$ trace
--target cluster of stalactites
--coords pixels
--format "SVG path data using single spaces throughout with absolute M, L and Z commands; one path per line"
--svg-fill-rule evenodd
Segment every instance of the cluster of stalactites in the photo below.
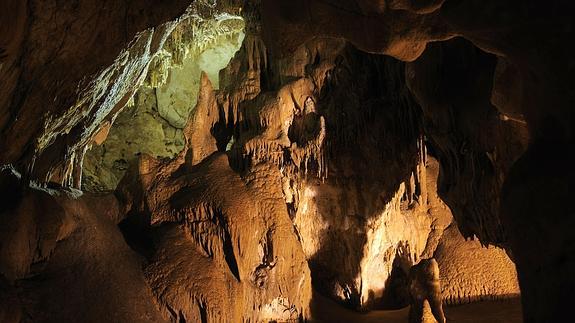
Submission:
M 203 52 L 223 40 L 236 38 L 240 36 L 244 29 L 245 24 L 242 18 L 228 13 L 213 13 L 208 17 L 204 17 L 197 13 L 194 13 L 180 22 L 174 29 L 163 48 L 156 56 L 151 63 L 145 85 L 156 88 L 166 83 L 170 69 L 177 68 L 183 66 L 184 60 L 191 57 L 198 57 Z
M 248 66 L 249 70 L 258 70 L 262 68 L 265 69 L 268 67 L 268 56 L 267 49 L 261 37 L 251 34 L 246 36 L 245 42 L 245 46 L 247 51 L 248 61 Z
M 423 136 L 417 141 L 418 153 L 418 163 L 412 171 L 409 180 L 404 182 L 405 187 L 405 191 L 403 195 L 402 200 L 407 202 L 407 205 L 412 205 L 416 203 L 421 206 L 427 206 L 426 177 L 426 170 L 427 152 Z
M 306 177 L 310 175 L 316 176 L 322 180 L 326 178 L 328 174 L 328 170 L 326 162 L 326 153 L 324 148 L 324 144 L 326 135 L 326 128 L 324 116 L 319 116 L 319 130 L 317 135 L 300 148 L 296 143 L 290 143 L 289 141 L 273 140 L 257 137 L 248 141 L 243 148 L 242 159 L 250 161 L 252 165 L 266 161 L 277 165 L 283 174 L 291 178 L 302 176 Z

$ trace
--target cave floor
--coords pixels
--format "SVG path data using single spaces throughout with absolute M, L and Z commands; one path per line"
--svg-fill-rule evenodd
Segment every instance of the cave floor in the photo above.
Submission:
M 522 314 L 521 303 L 519 298 L 495 301 L 482 301 L 469 304 L 454 306 L 445 306 L 444 310 L 448 322 L 481 323 L 517 323 L 522 322 Z M 362 322 L 366 323 L 373 322 L 404 323 L 408 321 L 408 307 L 398 310 L 378 310 L 365 313 L 361 313 L 348 309 L 325 297 L 314 293 L 312 312 L 313 322 Z

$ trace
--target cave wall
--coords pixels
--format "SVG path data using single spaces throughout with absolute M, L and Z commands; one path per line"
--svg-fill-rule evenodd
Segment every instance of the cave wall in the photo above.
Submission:
M 503 43 L 515 30 L 509 27 L 512 21 L 529 17 L 537 12 L 530 10 L 534 4 L 523 5 L 526 9 L 516 16 L 504 14 L 514 6 L 512 2 L 499 5 L 488 3 L 479 8 L 476 2 L 470 0 L 458 5 L 442 1 L 430 1 L 417 4 L 409 1 L 380 2 L 379 6 L 374 5 L 378 1 L 298 1 L 290 3 L 263 1 L 263 19 L 266 27 L 264 35 L 277 55 L 291 52 L 307 39 L 318 37 L 345 38 L 363 51 L 386 54 L 408 62 L 406 70 L 408 84 L 424 110 L 426 129 L 435 148 L 452 151 L 442 153 L 457 161 L 449 161 L 444 157 L 445 173 L 458 172 L 468 180 L 449 179 L 440 189 L 451 192 L 443 196 L 448 199 L 450 194 L 458 196 L 451 199 L 456 215 L 468 213 L 469 217 L 459 216 L 460 227 L 464 233 L 472 232 L 486 243 L 501 244 L 505 239 L 497 212 L 499 207 L 496 200 L 505 174 L 493 175 L 499 183 L 475 183 L 475 187 L 450 190 L 448 185 L 473 182 L 473 174 L 462 174 L 470 169 L 492 163 L 481 159 L 494 157 L 476 156 L 472 158 L 457 156 L 463 151 L 467 154 L 477 154 L 476 149 L 493 155 L 495 145 L 486 141 L 500 141 L 497 154 L 503 156 L 497 165 L 480 168 L 495 168 L 494 172 L 507 173 L 511 165 L 524 151 L 530 136 L 527 132 L 530 107 L 536 102 L 523 98 L 528 80 L 523 80 L 521 68 L 527 58 L 537 61 L 526 67 L 536 73 L 548 73 L 540 69 L 545 68 L 543 52 L 540 56 L 528 54 L 529 42 L 523 38 L 515 36 L 514 41 Z M 475 197 L 465 197 L 471 193 L 455 192 L 477 189 L 493 196 L 486 197 L 487 202 L 481 202 L 481 215 L 490 219 L 473 219 L 478 212 L 457 204 Z M 450 39 L 460 35 L 472 42 L 470 46 L 453 44 L 463 43 L 463 40 L 453 40 L 447 44 L 430 42 Z M 537 21 L 541 23 L 556 13 L 563 4 L 547 8 L 546 15 Z M 487 138 L 478 127 L 486 127 L 492 130 L 498 138 Z M 545 43 L 551 50 L 560 44 L 560 38 L 551 38 Z M 535 24 L 528 27 L 534 35 L 544 37 Z M 458 114 L 452 106 L 473 106 Z M 477 12 L 478 18 L 465 19 L 467 12 Z M 278 33 L 279 37 L 271 36 L 280 29 L 289 29 L 291 33 Z M 510 149 L 503 145 L 508 138 L 513 141 Z M 501 26 L 490 35 L 487 27 Z M 490 11 L 498 11 L 499 15 L 486 18 Z M 514 57 L 521 54 L 520 48 L 525 48 L 525 58 Z M 493 227 L 484 229 L 480 228 L 479 221 Z M 473 45 L 497 56 L 481 53 Z M 444 135 L 442 140 L 435 134 L 439 132 Z M 472 164 L 464 168 L 458 164 Z M 307 11 L 310 15 L 297 15 Z M 483 89 L 481 93 L 472 91 Z M 495 117 L 505 121 L 500 123 Z
M 441 287 L 443 300 L 448 304 L 459 304 L 487 300 L 493 300 L 517 297 L 520 293 L 515 265 L 508 256 L 504 250 L 493 246 L 483 247 L 478 240 L 465 240 L 455 225 L 451 225 L 444 231 L 434 256 L 439 265 Z
M 82 1 L 64 4 L 55 1 L 23 3 L 19 1 L 3 2 L 2 18 L 3 24 L 0 40 L 0 58 L 2 90 L 0 94 L 2 117 L 0 121 L 2 152 L 0 158 L 2 164 L 14 164 L 25 177 L 42 182 L 58 182 L 67 186 L 80 187 L 83 159 L 86 148 L 103 128 L 108 127 L 144 81 L 151 66 L 151 78 L 167 62 L 161 58 L 164 45 L 170 45 L 170 36 L 181 27 L 197 17 L 208 17 L 222 11 L 238 15 L 241 4 L 237 0 L 219 1 L 215 4 L 204 1 L 152 2 L 140 1 L 130 3 Z M 178 60 L 185 57 L 180 51 Z M 205 44 L 213 39 L 204 39 Z
M 175 128 L 159 114 L 157 107 L 157 100 L 153 90 L 140 89 L 134 99 L 135 105 L 131 107 L 126 107 L 117 118 L 107 134 L 105 141 L 98 145 L 94 143 L 86 155 L 83 163 L 82 190 L 96 192 L 105 191 L 113 191 L 116 187 L 130 165 L 136 162 L 139 154 L 143 153 L 158 157 L 173 158 L 183 149 L 184 143 L 183 128 Z
M 3 197 L 9 197 L 9 203 L 2 203 L 0 210 L 0 318 L 3 322 L 30 322 L 85 321 L 96 322 L 104 318 L 117 321 L 163 322 L 150 288 L 147 283 L 141 268 L 142 260 L 126 243 L 116 224 L 123 218 L 116 198 L 112 195 L 89 195 L 73 189 L 58 189 L 35 186 L 29 186 L 13 168 L 2 168 L 0 175 L 0 189 Z
M 420 138 L 421 122 L 419 107 L 411 103 L 407 92 L 401 92 L 403 64 L 395 60 L 361 53 L 348 45 L 339 50 L 339 55 L 325 52 L 334 46 L 310 43 L 296 51 L 311 53 L 304 75 L 315 75 L 315 71 L 329 65 L 323 87 L 318 92 L 316 110 L 325 120 L 324 168 L 327 175 L 298 177 L 291 180 L 295 197 L 293 203 L 294 221 L 310 264 L 314 285 L 318 291 L 354 308 L 367 309 L 380 302 L 399 246 L 410 248 L 414 259 L 422 254 L 433 219 L 426 216 L 424 201 L 414 202 L 419 197 L 415 190 L 425 178 L 421 168 L 425 168 Z M 300 127 L 299 119 L 305 117 L 294 117 L 292 128 Z M 295 57 L 305 57 L 302 53 Z M 300 64 L 299 58 L 294 64 Z
M 280 169 L 280 181 L 288 204 L 294 204 L 304 184 L 293 180 L 302 173 L 316 173 L 320 182 L 333 168 L 327 155 L 332 124 L 328 114 L 322 115 L 320 100 L 331 58 L 306 71 L 305 60 L 318 58 L 312 55 L 297 64 L 275 65 L 283 53 L 296 53 L 301 43 L 321 36 L 347 40 L 365 52 L 386 54 L 408 62 L 405 77 L 423 112 L 423 125 L 430 151 L 441 161 L 439 191 L 451 208 L 464 237 L 476 235 L 482 243 L 506 247 L 517 263 L 526 320 L 558 319 L 567 310 L 573 283 L 573 242 L 569 230 L 573 225 L 573 211 L 568 201 L 573 159 L 563 151 L 573 143 L 571 106 L 575 103 L 572 77 L 575 66 L 570 56 L 573 4 L 564 0 L 544 5 L 535 1 L 389 1 L 298 1 L 262 1 L 262 25 L 250 25 L 241 53 L 246 59 L 233 60 L 222 77 L 223 93 L 215 93 L 206 85 L 202 105 L 219 116 L 211 120 L 194 113 L 191 123 L 198 123 L 185 140 L 190 153 L 176 156 L 196 166 L 217 150 L 222 153 L 231 139 L 230 167 L 244 178 L 261 164 L 271 163 Z M 29 179 L 80 187 L 84 151 L 91 142 L 101 142 L 116 116 L 143 82 L 162 83 L 167 62 L 159 54 L 174 30 L 193 10 L 183 14 L 189 3 L 96 3 L 82 1 L 66 4 L 9 1 L 0 18 L 9 23 L 0 26 L 0 79 L 5 86 L 0 91 L 0 164 L 14 163 L 26 184 Z M 301 117 L 309 117 L 311 135 L 295 140 L 289 136 L 291 124 L 307 124 Z M 427 43 L 458 36 L 465 38 L 482 51 L 456 40 L 440 45 Z M 191 307 L 181 308 L 190 316 L 205 314 L 205 306 L 200 304 L 197 312 Z M 244 14 L 248 21 L 259 21 L 260 11 L 250 9 Z M 185 226 L 166 233 L 179 240 Z M 283 210 L 274 221 L 286 222 Z M 176 317 L 181 314 L 164 311 L 163 316 Z M 408 175 L 415 163 L 402 169 Z M 214 261 L 225 269 L 225 259 Z M 285 301 L 278 301 L 270 308 L 277 308 Z M 388 198 L 396 191 L 386 190 Z M 303 264 L 299 274 L 306 276 Z M 246 4 L 258 8 L 259 2 Z M 298 313 L 306 313 L 304 304 Z M 161 236 L 157 245 L 164 246 Z
M 497 61 L 496 57 L 481 51 L 465 40 L 459 38 L 443 42 L 431 44 L 417 61 L 407 64 L 405 72 L 408 86 L 423 109 L 425 132 L 431 149 L 440 162 L 441 170 L 438 185 L 440 195 L 450 207 L 456 217 L 459 228 L 466 238 L 476 236 L 485 244 L 504 245 L 507 241 L 506 233 L 502 223 L 499 206 L 502 185 L 513 164 L 526 149 L 529 137 L 525 121 L 520 115 L 518 120 L 506 118 L 491 102 L 491 97 Z
M 159 50 L 176 23 L 172 21 L 181 16 L 189 5 L 188 1 L 173 3 L 162 2 L 153 6 L 151 2 L 141 1 L 126 3 L 84 1 L 64 4 L 57 2 L 31 2 L 11 1 L 5 5 L 15 10 L 3 10 L 3 20 L 6 26 L 19 26 L 13 35 L 12 29 L 4 28 L 0 42 L 3 51 L 1 81 L 4 85 L 1 92 L 2 119 L 0 125 L 3 134 L 1 144 L 3 148 L 0 159 L 2 164 L 11 163 L 16 164 L 25 177 L 46 181 L 53 177 L 55 181 L 72 184 L 71 176 L 75 178 L 75 187 L 79 185 L 83 149 L 96 129 L 134 91 L 154 54 Z
M 406 90 L 404 75 L 404 64 L 394 59 L 363 53 L 337 40 L 319 39 L 300 46 L 290 58 L 275 60 L 272 55 L 266 61 L 272 65 L 256 73 L 256 84 L 269 90 L 246 98 L 246 84 L 236 81 L 222 92 L 232 91 L 233 103 L 239 95 L 245 101 L 233 110 L 231 133 L 235 138 L 229 158 L 241 174 L 264 162 L 271 162 L 281 170 L 284 196 L 310 267 L 314 289 L 353 308 L 362 310 L 391 305 L 389 286 L 397 283 L 391 273 L 397 267 L 406 274 L 410 267 L 423 259 L 432 257 L 445 229 L 452 221 L 452 214 L 437 194 L 438 163 L 433 158 L 429 162 L 422 138 L 424 121 L 421 109 Z M 496 267 L 502 262 L 508 266 L 501 270 L 507 274 L 501 290 L 506 294 L 517 296 L 516 275 L 507 255 L 492 261 L 488 255 L 477 255 L 479 259 Z M 484 278 L 462 288 L 480 289 L 490 284 Z M 469 301 L 468 297 L 448 295 L 454 304 Z M 242 68 L 232 63 L 226 73 L 236 73 Z M 227 94 L 222 106 L 227 110 Z M 427 167 L 433 176 L 427 177 Z M 248 79 L 254 79 L 248 71 Z
M 527 321 L 558 319 L 562 314 L 569 315 L 565 300 L 575 281 L 566 274 L 574 271 L 571 259 L 573 240 L 562 228 L 571 227 L 574 217 L 568 203 L 564 203 L 573 174 L 570 167 L 564 166 L 572 162 L 572 157 L 566 157 L 562 150 L 573 143 L 573 119 L 571 111 L 575 98 L 575 92 L 569 84 L 573 84 L 573 61 L 571 55 L 573 32 L 570 14 L 574 9 L 572 1 L 561 1 L 545 4 L 535 1 L 389 1 L 263 1 L 262 15 L 270 48 L 277 53 L 288 53 L 308 39 L 327 36 L 347 39 L 362 50 L 390 55 L 418 65 L 418 60 L 433 41 L 443 41 L 460 35 L 482 50 L 497 56 L 493 86 L 488 96 L 507 124 L 525 124 L 527 144 L 517 155 L 500 164 L 504 168 L 491 172 L 505 175 L 501 178 L 488 174 L 487 181 L 500 184 L 492 186 L 500 202 L 495 204 L 480 202 L 488 208 L 480 218 L 472 211 L 469 218 L 457 210 L 463 206 L 454 203 L 453 207 L 458 223 L 465 235 L 476 234 L 483 243 L 505 245 L 516 260 L 522 293 L 524 316 Z M 506 137 L 505 132 L 522 134 L 521 125 L 495 131 L 498 136 Z M 469 161 L 476 160 L 478 156 L 461 158 L 456 156 L 452 160 Z M 548 199 L 537 197 L 537 192 L 549 192 Z M 481 180 L 473 184 L 481 190 L 484 184 Z M 432 102 L 419 102 L 423 106 L 433 106 Z M 461 146 L 455 146 L 450 151 L 461 151 Z M 451 194 L 462 196 L 467 193 L 456 193 L 457 189 Z M 490 164 L 483 156 L 481 163 Z
M 289 215 L 283 196 L 280 171 L 271 161 L 262 160 L 241 172 L 234 171 L 234 161 L 225 154 L 229 134 L 225 132 L 225 125 L 239 117 L 230 110 L 228 89 L 215 90 L 207 74 L 203 73 L 198 101 L 184 130 L 186 144 L 183 150 L 172 160 L 160 160 L 143 155 L 138 165 L 120 183 L 117 192 L 125 213 L 130 215 L 124 224 L 145 240 L 132 239 L 135 248 L 146 250 L 146 242 L 154 246 L 149 265 L 145 267 L 146 276 L 166 318 L 194 320 L 279 320 L 309 319 L 309 306 L 311 299 L 311 279 L 308 266 Z M 239 78 L 259 77 L 260 69 L 246 70 L 254 60 L 247 50 L 245 42 L 230 66 L 238 64 L 243 72 L 233 76 Z M 251 82 L 233 82 L 234 90 L 239 96 L 260 89 L 251 87 Z M 216 131 L 217 127 L 224 127 L 223 131 Z
M 281 193 L 279 171 L 272 166 L 263 164 L 243 178 L 233 171 L 225 154 L 215 153 L 192 167 L 183 163 L 183 158 L 164 163 L 149 157 L 142 160 L 134 178 L 127 177 L 120 185 L 121 199 L 131 217 L 151 219 L 139 228 L 154 247 L 143 270 L 157 301 L 165 319 L 193 321 L 237 321 L 246 320 L 259 321 L 280 320 L 285 321 L 309 318 L 309 305 L 311 297 L 311 281 L 308 266 L 287 212 Z

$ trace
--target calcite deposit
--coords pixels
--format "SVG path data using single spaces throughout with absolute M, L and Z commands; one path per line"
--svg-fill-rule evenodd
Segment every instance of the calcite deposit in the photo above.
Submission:
M 435 257 L 439 264 L 443 300 L 448 304 L 458 304 L 476 301 L 516 297 L 520 293 L 515 266 L 503 249 L 496 248 L 491 246 L 487 248 L 482 247 L 479 241 L 465 241 L 455 226 L 450 226 L 444 233 L 435 253 Z M 463 261 L 457 259 L 466 259 Z
M 531 0 L 324 0 L 68 1 L 6 0 L 0 4 L 0 322 L 288 322 L 317 319 L 321 303 L 355 312 L 385 311 L 413 322 L 450 321 L 450 306 L 480 302 L 494 311 L 502 299 L 521 297 L 525 322 L 562 321 L 570 312 L 575 273 L 573 226 L 570 186 L 574 176 L 571 158 L 575 63 L 572 57 L 574 3 L 564 0 L 547 3 Z M 461 314 L 474 322 L 478 314 L 472 311 Z
M 128 103 L 126 108 L 114 119 L 114 128 L 105 131 L 104 140 L 94 140 L 84 159 L 83 166 L 83 189 L 89 191 L 113 191 L 126 171 L 128 165 L 135 162 L 139 153 L 145 153 L 155 157 L 173 158 L 183 149 L 184 143 L 183 130 L 190 114 L 196 103 L 200 87 L 201 71 L 207 73 L 216 88 L 220 86 L 218 72 L 225 67 L 241 45 L 244 36 L 243 32 L 244 24 L 241 17 L 225 13 L 216 13 L 203 17 L 195 14 L 181 22 L 169 38 L 168 42 L 152 62 L 153 66 L 143 86 L 138 89 Z

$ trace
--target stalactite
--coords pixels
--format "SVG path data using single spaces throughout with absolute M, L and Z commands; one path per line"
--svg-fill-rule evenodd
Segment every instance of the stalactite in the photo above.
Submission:
M 181 68 L 185 59 L 192 57 L 199 57 L 202 52 L 221 41 L 231 37 L 236 37 L 243 32 L 245 24 L 241 17 L 232 15 L 227 13 L 215 12 L 208 10 L 209 14 L 205 15 L 198 13 L 200 4 L 195 5 L 196 12 L 182 20 L 173 30 L 164 47 L 154 58 L 149 70 L 146 85 L 153 88 L 157 88 L 165 84 L 170 70 L 174 68 Z

